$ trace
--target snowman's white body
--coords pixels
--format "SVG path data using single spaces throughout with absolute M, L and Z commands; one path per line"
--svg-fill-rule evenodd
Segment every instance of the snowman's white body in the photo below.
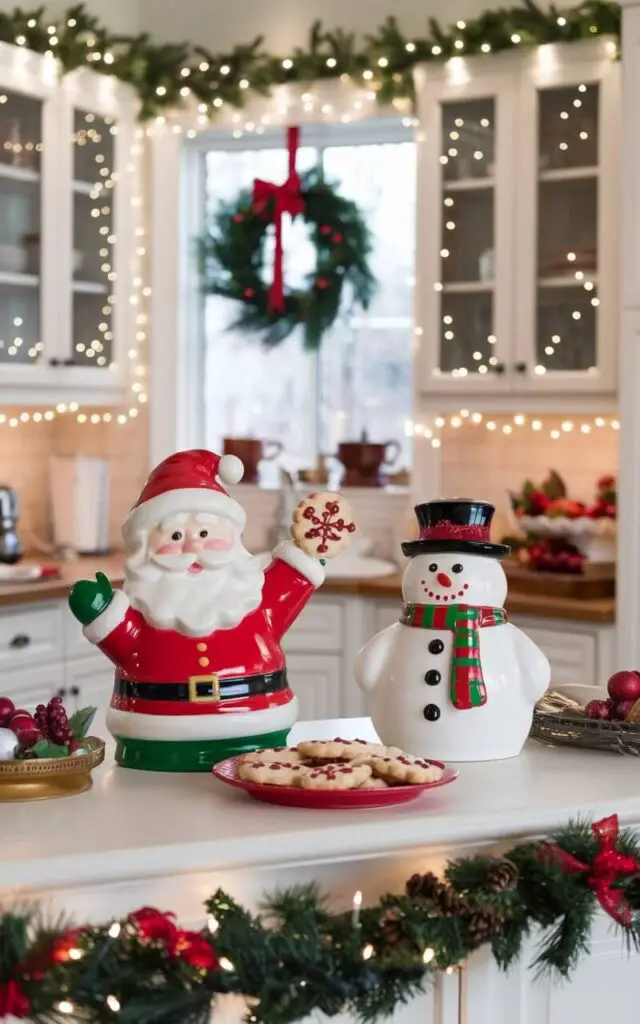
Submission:
M 478 761 L 517 757 L 529 733 L 534 706 L 550 684 L 550 666 L 545 656 L 523 632 L 510 623 L 482 627 L 479 632 L 480 657 L 487 699 L 483 706 L 460 710 L 453 705 L 450 694 L 450 677 L 454 642 L 452 631 L 406 626 L 398 622 L 376 635 L 360 652 L 355 667 L 356 680 L 369 697 L 369 709 L 376 730 L 384 743 L 398 746 L 413 754 L 446 761 Z M 499 561 L 484 556 L 438 552 L 413 557 L 403 576 L 403 596 L 406 603 L 431 604 L 462 604 L 502 607 L 506 596 L 506 578 Z M 427 720 L 424 710 L 435 705 L 440 716 L 435 720 Z M 440 682 L 430 685 L 424 680 L 428 672 L 440 674 Z M 440 585 L 439 578 L 451 580 L 451 586 Z

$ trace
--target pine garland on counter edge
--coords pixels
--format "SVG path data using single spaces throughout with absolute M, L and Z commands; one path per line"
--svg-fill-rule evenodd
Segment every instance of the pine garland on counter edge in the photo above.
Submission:
M 334 914 L 315 886 L 292 888 L 269 896 L 259 915 L 250 914 L 220 889 L 207 903 L 209 926 L 201 932 L 179 930 L 172 914 L 145 907 L 121 921 L 86 927 L 46 926 L 36 912 L 5 911 L 0 917 L 0 1021 L 11 1015 L 44 1024 L 58 1024 L 71 1018 L 96 1024 L 207 1024 L 216 993 L 234 993 L 247 997 L 249 1024 L 290 1024 L 318 1009 L 330 1016 L 347 1009 L 366 1023 L 383 1017 L 424 989 L 437 971 L 457 969 L 475 950 L 489 943 L 496 963 L 505 969 L 521 955 L 526 938 L 535 928 L 541 943 L 533 968 L 567 976 L 588 951 L 592 922 L 599 906 L 614 919 L 630 947 L 640 948 L 640 841 L 633 833 L 619 830 L 616 815 L 593 824 L 574 822 L 547 841 L 519 843 L 501 857 L 475 856 L 450 862 L 442 880 L 430 873 L 410 877 L 402 894 L 384 896 L 376 905 Z
M 264 52 L 262 36 L 217 55 L 203 47 L 186 43 L 154 44 L 146 32 L 133 37 L 112 33 L 80 3 L 55 18 L 46 14 L 45 7 L 0 12 L 0 40 L 57 57 L 65 72 L 84 66 L 116 77 L 134 87 L 140 96 L 142 120 L 169 109 L 179 107 L 188 97 L 202 105 L 212 120 L 216 117 L 222 104 L 244 107 L 252 91 L 265 95 L 275 86 L 288 82 L 310 83 L 348 75 L 374 89 L 381 104 L 413 96 L 413 67 L 420 63 L 556 42 L 572 42 L 604 35 L 620 37 L 620 6 L 611 0 L 585 0 L 572 8 L 540 7 L 532 0 L 525 0 L 521 6 L 489 9 L 475 18 L 444 28 L 433 17 L 428 20 L 428 36 L 406 38 L 392 15 L 357 46 L 355 34 L 340 29 L 325 31 L 318 20 L 310 27 L 308 45 L 282 57 Z

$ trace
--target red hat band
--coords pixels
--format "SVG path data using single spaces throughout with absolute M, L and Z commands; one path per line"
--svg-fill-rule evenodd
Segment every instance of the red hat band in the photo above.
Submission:
M 441 520 L 435 525 L 421 527 L 419 537 L 420 541 L 457 541 L 490 542 L 490 525 L 460 525 L 447 520 Z

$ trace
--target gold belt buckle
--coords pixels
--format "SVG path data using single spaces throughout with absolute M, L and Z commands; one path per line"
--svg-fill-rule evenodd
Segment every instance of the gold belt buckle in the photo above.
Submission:
M 220 688 L 219 679 L 217 674 L 211 674 L 207 675 L 198 675 L 189 677 L 188 683 L 189 697 L 190 701 L 198 703 L 217 702 L 220 700 Z M 208 683 L 212 684 L 212 694 L 204 696 L 198 694 L 197 686 L 202 683 Z

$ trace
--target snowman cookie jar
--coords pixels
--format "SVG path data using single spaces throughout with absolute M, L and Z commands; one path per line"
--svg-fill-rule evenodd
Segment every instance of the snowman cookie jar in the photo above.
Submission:
M 508 546 L 490 543 L 490 527 L 495 508 L 486 502 L 458 499 L 433 501 L 416 506 L 420 539 L 402 544 L 404 554 L 410 559 L 402 580 L 403 608 L 398 622 L 378 633 L 359 653 L 355 667 L 356 680 L 368 697 L 370 715 L 382 741 L 425 757 L 452 762 L 494 760 L 518 756 L 530 730 L 534 706 L 550 683 L 550 666 L 543 652 L 509 620 L 503 607 L 508 585 L 501 561 L 509 552 Z

